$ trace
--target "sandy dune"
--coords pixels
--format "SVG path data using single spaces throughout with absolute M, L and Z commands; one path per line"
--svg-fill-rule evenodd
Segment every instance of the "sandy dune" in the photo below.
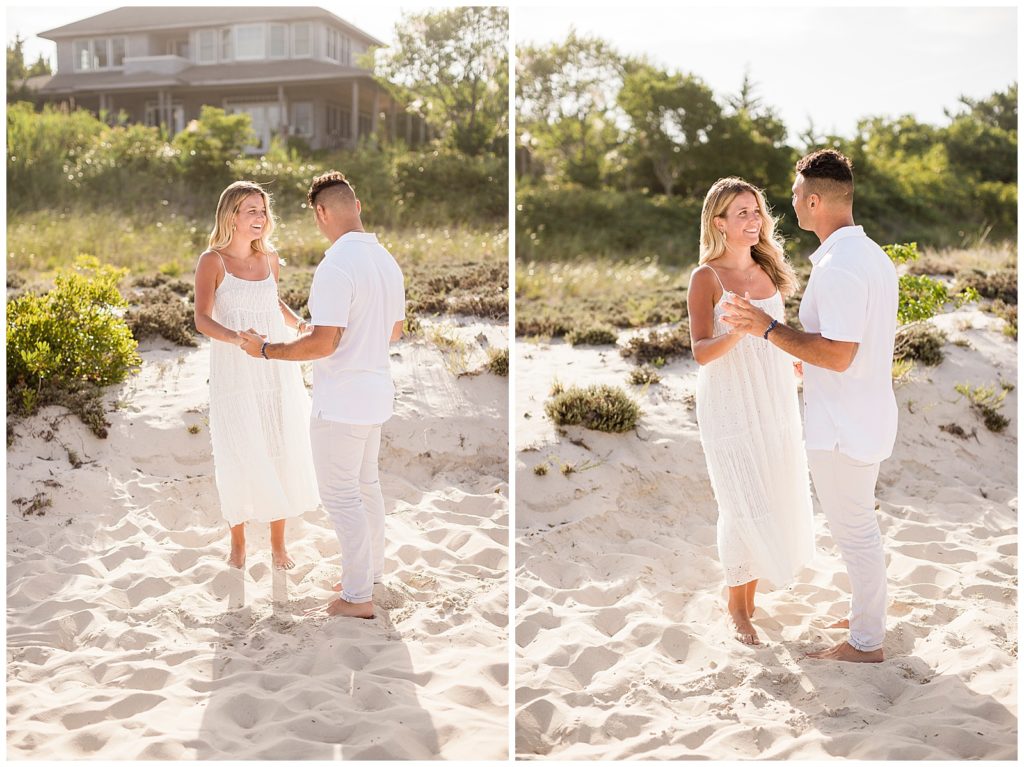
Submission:
M 1017 489 L 1017 394 L 1010 391 L 1003 410 L 1012 422 L 1003 434 L 990 433 L 954 389 L 955 383 L 1016 383 L 1017 343 L 1001 334 L 1002 321 L 979 311 L 963 310 L 935 320 L 949 331 L 945 362 L 935 368 L 920 367 L 897 390 L 901 422 L 896 454 L 882 465 L 877 498 L 887 554 L 890 603 L 884 664 L 859 666 L 801 659 L 804 653 L 839 641 L 845 633 L 823 628 L 848 608 L 848 580 L 816 503 L 817 557 L 790 588 L 759 594 L 754 622 L 766 644 L 747 648 L 732 639 L 723 608 L 723 577 L 715 547 L 715 510 L 692 406 L 697 364 L 678 360 L 661 371 L 663 382 L 643 390 L 625 383 L 630 367 L 613 348 L 517 343 L 516 483 L 517 501 L 516 751 L 521 757 L 573 759 L 714 758 L 1012 759 L 1017 755 Z M 611 383 L 632 391 L 645 411 L 638 429 L 621 436 L 570 428 L 560 437 L 542 409 L 554 378 L 565 384 Z M 950 423 L 965 429 L 965 439 L 939 429 Z M 533 472 L 541 462 L 549 468 L 543 477 Z
M 436 348 L 420 338 L 395 345 L 392 364 L 399 391 L 395 417 L 385 426 L 380 477 L 388 504 L 386 582 L 376 592 L 378 615 L 372 622 L 305 616 L 304 611 L 327 602 L 341 563 L 334 529 L 321 510 L 288 524 L 288 544 L 298 566 L 287 574 L 271 569 L 267 529 L 251 527 L 245 573 L 226 567 L 227 530 L 218 513 L 208 430 L 208 350 L 147 346 L 141 372 L 110 395 L 112 426 L 108 440 L 98 440 L 72 417 L 50 432 L 54 408 L 18 427 L 20 437 L 8 453 L 7 594 L 8 622 L 8 758 L 212 759 L 457 758 L 498 759 L 507 757 L 507 549 L 508 527 L 507 379 L 490 375 L 456 378 L 447 371 Z M 469 361 L 475 366 L 486 360 L 478 337 L 501 348 L 508 344 L 505 326 L 476 323 L 451 330 L 470 343 Z M 53 503 L 35 515 L 24 501 L 40 493 Z

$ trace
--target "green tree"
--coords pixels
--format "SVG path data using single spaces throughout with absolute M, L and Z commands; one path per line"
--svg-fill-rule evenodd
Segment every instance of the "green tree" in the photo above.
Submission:
M 708 156 L 707 147 L 722 118 L 722 110 L 709 87 L 695 76 L 667 73 L 641 60 L 629 65 L 617 100 L 631 122 L 631 137 L 644 157 L 650 161 L 654 173 L 666 195 L 672 195 L 678 186 L 681 194 L 695 193 L 707 184 L 708 179 L 707 164 Z
M 507 149 L 508 99 L 508 12 L 506 8 L 467 6 L 407 15 L 395 26 L 395 46 L 375 53 L 375 76 L 379 83 L 426 120 L 450 146 L 474 157 L 488 151 L 501 152 Z
M 49 62 L 40 54 L 35 62 L 30 66 L 26 66 L 24 58 L 24 39 L 17 35 L 14 40 L 7 45 L 7 103 L 13 103 L 19 101 L 35 101 L 34 95 L 27 86 L 27 79 L 34 76 L 52 74 Z
M 606 42 L 597 38 L 579 36 L 572 28 L 564 42 L 541 47 L 527 45 L 517 49 L 517 144 L 549 165 L 556 176 L 589 187 L 597 187 L 605 176 L 607 156 L 617 144 L 620 132 L 616 124 L 616 93 L 621 84 L 623 72 L 623 58 Z
M 181 168 L 187 180 L 198 184 L 211 187 L 225 185 L 230 182 L 232 173 L 228 163 L 238 158 L 246 147 L 258 142 L 252 127 L 250 114 L 242 113 L 229 115 L 222 109 L 211 106 L 202 106 L 198 120 L 193 120 L 185 129 L 174 136 L 172 147 L 179 152 Z

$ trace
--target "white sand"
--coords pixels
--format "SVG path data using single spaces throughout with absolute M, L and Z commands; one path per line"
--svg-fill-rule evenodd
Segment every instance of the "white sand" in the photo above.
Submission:
M 50 440 L 45 433 L 58 410 L 52 407 L 17 428 L 20 437 L 8 453 L 8 678 L 8 758 L 205 759 L 503 758 L 507 756 L 507 549 L 508 527 L 507 379 L 490 375 L 456 378 L 446 371 L 438 350 L 420 338 L 393 346 L 393 370 L 399 391 L 394 418 L 385 426 L 381 460 L 388 538 L 385 583 L 376 590 L 377 617 L 371 621 L 303 615 L 332 597 L 326 586 L 339 578 L 339 548 L 333 528 L 322 509 L 288 524 L 287 542 L 298 567 L 286 573 L 271 569 L 267 528 L 251 525 L 245 573 L 226 566 L 227 528 L 219 516 L 208 430 L 208 342 L 193 350 L 148 344 L 141 372 L 107 398 L 120 403 L 107 440 L 97 439 L 73 417 L 65 419 Z M 470 342 L 468 361 L 476 367 L 486 359 L 476 336 L 502 348 L 508 344 L 505 326 L 476 323 L 452 331 Z M 12 501 L 42 492 L 53 502 L 41 515 L 24 516 Z M 78 469 L 69 464 L 69 449 L 85 463 Z
M 874 666 L 802 660 L 802 654 L 844 640 L 846 632 L 821 627 L 848 610 L 848 579 L 816 502 L 817 557 L 789 589 L 759 593 L 754 622 L 765 645 L 754 649 L 735 642 L 724 612 L 724 581 L 715 546 L 716 514 L 692 405 L 697 366 L 692 360 L 678 361 L 662 369 L 663 382 L 642 392 L 625 381 L 631 366 L 609 347 L 571 347 L 561 343 L 516 345 L 517 618 L 516 753 L 565 759 L 712 758 L 1012 759 L 1016 757 L 1017 583 L 1017 393 L 1008 394 L 1003 410 L 1012 422 L 1003 434 L 990 433 L 954 389 L 955 383 L 1016 383 L 1017 343 L 1001 334 L 1002 320 L 967 309 L 936 319 L 970 349 L 947 343 L 945 361 L 936 368 L 919 367 L 899 388 L 900 430 L 894 457 L 883 463 L 877 492 L 888 563 L 889 605 L 885 663 Z M 610 436 L 573 426 L 560 437 L 542 410 L 555 377 L 565 384 L 613 383 L 632 391 L 645 411 L 635 432 Z M 939 430 L 953 422 L 973 435 L 965 440 Z M 550 468 L 544 477 L 532 471 L 541 462 Z M 577 466 L 567 477 L 559 471 L 564 463 Z

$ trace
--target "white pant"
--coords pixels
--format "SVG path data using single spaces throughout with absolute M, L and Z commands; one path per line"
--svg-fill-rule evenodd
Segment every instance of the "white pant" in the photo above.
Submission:
M 384 502 L 378 478 L 378 457 L 381 435 L 381 425 L 356 425 L 325 420 L 314 415 L 311 419 L 310 436 L 315 470 L 321 499 L 335 527 L 342 553 L 343 583 L 342 598 L 349 602 L 360 603 L 371 601 L 374 582 L 381 580 L 384 563 Z
M 833 451 L 808 450 L 808 465 L 818 499 L 825 513 L 831 532 L 846 565 L 851 585 L 851 603 L 849 644 L 860 651 L 871 651 L 882 647 L 885 635 L 885 616 L 887 601 L 885 561 L 880 532 L 875 511 L 875 487 L 880 465 L 860 462 L 842 454 L 836 447 Z

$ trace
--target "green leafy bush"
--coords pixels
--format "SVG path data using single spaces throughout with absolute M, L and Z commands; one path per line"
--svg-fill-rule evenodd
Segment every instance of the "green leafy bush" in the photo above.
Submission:
M 66 198 L 73 178 L 72 169 L 79 154 L 84 152 L 106 126 L 86 110 L 67 111 L 48 105 L 40 112 L 36 112 L 30 103 L 8 104 L 7 117 L 7 189 L 9 210 L 29 210 L 41 206 L 52 206 L 55 202 Z
M 416 218 L 424 212 L 436 216 L 439 209 L 452 219 L 472 221 L 508 219 L 508 180 L 507 159 L 492 155 L 469 156 L 453 149 L 434 149 L 427 151 L 402 155 L 395 162 L 395 172 L 401 196 L 399 204 L 407 209 L 402 214 Z
M 252 128 L 251 117 L 244 113 L 228 115 L 223 109 L 210 106 L 202 106 L 198 120 L 192 121 L 185 129 L 174 136 L 172 146 L 178 152 L 181 169 L 187 180 L 201 187 L 210 188 L 224 187 L 234 180 L 230 163 L 240 155 L 246 147 L 256 143 L 257 138 Z
M 977 299 L 977 292 L 968 286 L 955 295 L 951 295 L 945 284 L 925 275 L 906 274 L 899 276 L 899 299 L 897 319 L 901 325 L 927 320 L 939 313 L 947 302 L 955 300 L 958 306 Z M 919 259 L 916 242 L 885 245 L 883 249 L 897 265 Z
M 91 197 L 101 197 L 110 190 L 117 190 L 122 199 L 130 199 L 138 203 L 163 199 L 168 195 L 168 184 L 176 180 L 178 173 L 177 152 L 162 139 L 158 128 L 137 124 L 106 127 L 76 159 L 69 177 L 74 176 L 73 186 Z
M 574 329 L 566 334 L 566 339 L 572 346 L 585 345 L 616 345 L 618 338 L 618 334 L 614 328 L 604 325 L 595 325 L 587 327 Z
M 616 433 L 624 432 L 634 428 L 640 415 L 640 408 L 621 388 L 605 385 L 595 385 L 582 388 L 574 386 L 567 389 L 559 389 L 545 404 L 545 412 L 556 425 L 580 425 L 588 429 Z
M 137 344 L 121 314 L 127 306 L 116 285 L 127 271 L 100 264 L 93 256 L 78 256 L 74 267 L 59 271 L 55 278 L 55 287 L 44 295 L 27 294 L 9 303 L 7 310 L 7 378 L 9 411 L 28 414 L 41 406 L 61 401 L 62 394 L 75 393 L 123 381 L 141 362 L 136 350 Z

